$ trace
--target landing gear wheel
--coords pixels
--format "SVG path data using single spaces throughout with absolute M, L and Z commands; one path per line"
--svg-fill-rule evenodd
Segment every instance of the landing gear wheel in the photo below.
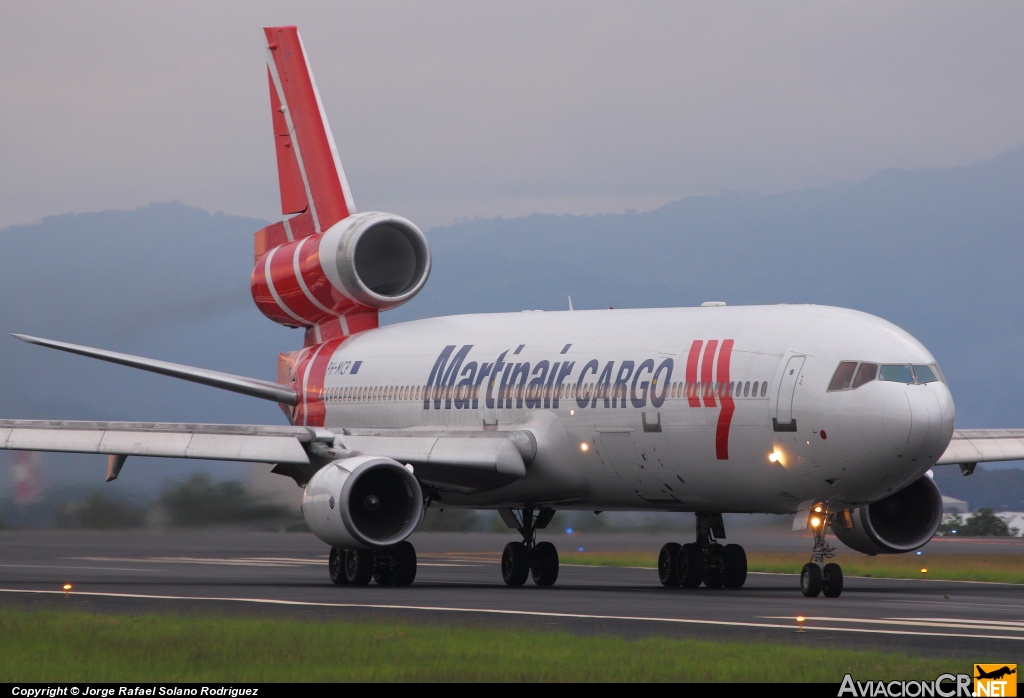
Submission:
M 372 577 L 374 572 L 374 556 L 372 551 L 363 549 L 351 549 L 345 551 L 345 576 L 349 584 L 354 585 L 364 585 L 368 584 Z
M 537 544 L 533 551 L 530 568 L 533 581 L 538 586 L 552 586 L 557 579 L 559 570 L 559 560 L 556 547 L 551 543 L 546 541 Z
M 348 585 L 348 580 L 345 574 L 344 568 L 345 550 L 333 547 L 330 549 L 329 562 L 329 575 L 332 582 L 337 585 Z
M 806 563 L 802 570 L 800 580 L 801 591 L 804 596 L 810 598 L 817 597 L 821 591 L 822 583 L 822 572 L 820 567 L 814 563 Z
M 705 566 L 703 578 L 703 582 L 707 588 L 722 588 L 725 584 L 725 562 L 723 550 L 725 548 L 720 544 L 714 543 L 709 545 L 708 549 L 705 556 Z
M 660 582 L 663 586 L 671 588 L 678 587 L 680 582 L 677 572 L 677 559 L 681 545 L 675 542 L 671 542 L 664 545 L 660 552 L 658 560 L 658 573 Z
M 745 552 L 741 545 L 734 544 L 729 544 L 724 547 L 722 552 L 724 563 L 724 587 L 732 589 L 743 587 L 747 574 L 747 560 Z
M 840 566 L 835 563 L 825 564 L 822 583 L 822 592 L 825 597 L 834 598 L 839 597 L 843 589 L 843 574 Z
M 505 546 L 502 557 L 501 568 L 503 579 L 507 586 L 520 587 L 525 583 L 530 571 L 527 547 L 522 542 L 510 542 Z
M 412 584 L 416 576 L 417 570 L 417 558 L 414 546 L 407 541 L 403 541 L 389 549 L 391 583 L 397 586 L 407 586 Z
M 704 575 L 704 559 L 698 544 L 683 544 L 680 549 L 677 556 L 677 573 L 681 586 L 688 588 L 695 588 L 700 585 Z

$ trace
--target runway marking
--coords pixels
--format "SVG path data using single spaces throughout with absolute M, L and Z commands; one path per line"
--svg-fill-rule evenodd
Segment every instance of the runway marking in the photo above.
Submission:
M 325 560 L 321 560 L 290 558 L 210 558 L 188 557 L 158 557 L 138 558 L 84 557 L 68 558 L 73 560 L 94 561 L 153 563 L 161 564 L 166 563 L 235 566 L 284 567 L 324 564 Z
M 182 557 L 119 558 L 105 557 L 76 557 L 67 559 L 86 561 L 132 562 L 164 564 L 163 563 L 263 567 L 286 567 L 320 565 L 325 565 L 328 559 L 280 558 L 214 558 Z M 458 562 L 443 562 L 433 563 L 421 561 L 417 564 L 421 567 L 466 567 L 477 566 L 480 564 L 472 561 Z M 129 568 L 89 568 L 83 567 L 82 569 L 123 569 L 123 571 L 152 571 L 143 569 L 136 570 Z
M 971 621 L 963 619 L 949 618 L 933 618 L 929 620 L 958 624 L 977 622 L 984 622 L 993 625 L 1008 626 L 1018 628 L 1024 630 L 1024 621 L 1001 621 L 997 620 L 985 621 Z M 895 620 L 916 620 L 912 618 L 898 618 Z
M 872 619 L 848 617 L 814 617 L 815 620 L 830 622 L 843 622 L 869 624 L 902 625 L 925 627 L 935 627 L 983 630 L 1016 630 L 1024 632 L 1024 623 L 1010 623 L 999 621 L 983 621 L 963 619 L 939 619 L 905 618 Z M 790 618 L 790 616 L 762 616 L 763 618 L 772 619 Z
M 285 606 L 335 608 L 370 609 L 394 611 L 417 611 L 572 619 L 591 620 L 646 622 L 685 625 L 708 625 L 796 631 L 795 619 L 788 623 L 762 623 L 718 620 L 566 613 L 499 609 L 377 604 L 332 603 L 237 597 L 211 597 L 75 591 L 73 596 L 161 600 L 234 602 Z M 875 628 L 855 628 L 836 626 L 815 626 L 815 617 L 808 617 L 804 627 L 804 632 L 823 631 L 931 637 L 1024 641 L 1024 636 L 917 631 Z M 25 594 L 64 594 L 64 590 L 38 589 L 18 589 L 0 588 L 0 593 Z M 850 619 L 822 619 L 817 620 L 836 620 L 845 621 Z
M 162 570 L 135 568 L 105 567 L 83 566 L 55 565 L 9 564 L 0 564 L 0 567 L 7 568 L 26 568 L 59 569 L 90 570 L 115 571 L 138 572 L 152 573 L 163 572 Z

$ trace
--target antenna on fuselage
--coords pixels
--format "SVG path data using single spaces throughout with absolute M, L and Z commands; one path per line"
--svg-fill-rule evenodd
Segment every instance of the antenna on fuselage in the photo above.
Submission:
M 573 311 L 574 310 L 572 302 L 571 295 L 567 297 L 569 298 L 568 299 L 569 311 Z

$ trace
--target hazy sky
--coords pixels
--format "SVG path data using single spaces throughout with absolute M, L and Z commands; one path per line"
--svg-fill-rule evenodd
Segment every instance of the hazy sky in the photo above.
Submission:
M 770 192 L 862 179 L 882 169 L 970 164 L 1024 143 L 1024 2 L 796 2 L 480 1 L 228 2 L 5 2 L 0 5 L 0 35 L 4 44 L 0 113 L 0 227 L 59 213 L 135 207 L 154 201 L 176 200 L 208 209 L 277 219 L 277 190 L 264 62 L 263 25 L 297 24 L 304 39 L 359 210 L 380 209 L 401 213 L 426 227 L 470 216 L 518 215 L 535 211 L 583 213 L 646 209 L 686 195 L 733 189 Z

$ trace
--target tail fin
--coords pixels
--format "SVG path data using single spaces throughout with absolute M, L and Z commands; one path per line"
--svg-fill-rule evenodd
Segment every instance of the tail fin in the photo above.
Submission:
M 310 221 L 296 221 L 296 227 L 319 234 L 356 211 L 350 190 L 306 55 L 296 26 L 266 28 L 268 74 L 283 215 L 307 213 Z

